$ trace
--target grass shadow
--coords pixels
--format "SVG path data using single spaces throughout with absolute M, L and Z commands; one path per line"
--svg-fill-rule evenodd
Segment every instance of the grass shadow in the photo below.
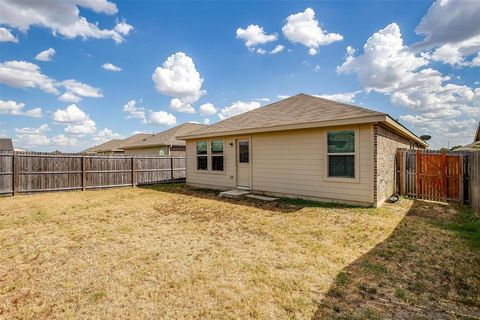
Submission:
M 421 201 L 415 201 L 407 214 L 388 238 L 376 246 L 366 254 L 356 260 L 341 271 L 325 296 L 321 298 L 314 319 L 476 319 L 480 319 L 480 223 L 472 211 L 467 207 Z
M 226 203 L 234 204 L 258 208 L 264 210 L 285 213 L 290 213 L 295 212 L 304 208 L 363 208 L 361 207 L 336 203 L 320 202 L 300 199 L 286 198 L 280 198 L 275 201 L 267 201 L 245 197 L 233 198 L 219 197 L 218 195 L 220 191 L 216 190 L 191 187 L 182 183 L 170 183 L 168 184 L 149 185 L 141 186 L 137 186 L 140 188 L 162 192 L 181 194 L 202 199 L 207 199 L 214 200 Z

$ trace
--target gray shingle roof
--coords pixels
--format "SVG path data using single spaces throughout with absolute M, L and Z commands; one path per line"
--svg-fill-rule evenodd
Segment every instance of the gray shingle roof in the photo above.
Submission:
M 126 149 L 147 147 L 160 146 L 164 145 L 167 146 L 173 145 L 176 146 L 185 146 L 185 141 L 176 139 L 177 136 L 188 134 L 193 131 L 194 131 L 207 126 L 202 124 L 190 123 L 185 123 L 175 127 L 158 133 L 153 135 L 149 135 L 140 140 L 134 141 L 128 143 L 122 144 L 122 148 Z
M 0 138 L 0 151 L 13 151 L 13 144 L 11 139 L 9 138 Z
M 248 129 L 265 128 L 283 125 L 291 125 L 316 122 L 358 118 L 372 116 L 384 116 L 387 114 L 356 106 L 322 98 L 303 94 L 299 94 L 283 100 L 250 111 L 202 128 L 198 130 L 190 132 L 189 135 L 220 133 L 232 131 Z

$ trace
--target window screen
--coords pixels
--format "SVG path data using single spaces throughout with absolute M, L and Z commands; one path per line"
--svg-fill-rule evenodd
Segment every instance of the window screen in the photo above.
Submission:
M 207 142 L 203 141 L 200 141 L 196 143 L 197 165 L 197 170 L 208 170 L 208 146 Z
M 328 176 L 332 177 L 355 178 L 355 131 L 351 130 L 346 131 L 340 131 L 328 132 Z
M 211 142 L 211 170 L 214 171 L 223 171 L 224 169 L 224 155 L 223 151 L 224 147 L 223 142 L 222 140 L 214 140 L 212 141 Z

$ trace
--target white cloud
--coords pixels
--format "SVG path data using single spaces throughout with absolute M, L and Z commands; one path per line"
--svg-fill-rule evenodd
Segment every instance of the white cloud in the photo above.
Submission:
M 421 49 L 430 48 L 435 48 L 431 56 L 433 61 L 440 61 L 448 64 L 460 66 L 478 66 L 472 61 L 466 61 L 465 59 L 476 54 L 480 51 L 480 24 L 478 21 L 480 14 L 480 1 L 466 1 L 436 0 L 432 5 L 415 30 L 417 34 L 424 35 L 425 39 L 420 43 L 417 44 L 413 47 Z
M 315 17 L 315 13 L 312 8 L 308 8 L 303 12 L 293 14 L 287 17 L 287 23 L 282 27 L 282 31 L 286 38 L 290 40 L 293 43 L 299 43 L 309 48 L 308 54 L 313 55 L 317 54 L 317 50 L 320 46 L 324 46 L 334 42 L 343 40 L 343 36 L 336 33 L 329 33 L 325 30 L 321 29 L 318 22 Z
M 217 109 L 212 103 L 205 103 L 200 106 L 199 110 L 201 114 L 202 115 L 206 117 L 207 116 L 211 115 L 216 114 L 218 110 Z
M 258 25 L 249 25 L 246 29 L 238 28 L 236 31 L 236 37 L 245 41 L 246 48 L 252 49 L 259 44 L 263 44 L 277 40 L 277 34 L 269 34 L 271 35 L 266 34 L 262 27 Z
M 16 133 L 21 134 L 32 134 L 30 135 L 37 134 L 42 134 L 47 132 L 50 131 L 48 124 L 44 124 L 37 128 L 23 127 L 25 128 L 16 128 L 14 129 Z
M 265 102 L 270 102 L 270 98 L 264 97 L 263 98 L 259 98 L 255 99 L 258 101 Z
M 209 125 L 211 121 L 210 120 L 209 118 L 204 118 L 204 119 L 203 123 L 207 125 Z
M 323 98 L 337 101 L 347 103 L 353 103 L 355 102 L 355 98 L 358 93 L 360 93 L 360 91 L 356 91 L 354 92 L 349 92 L 332 94 L 328 94 L 316 95 L 319 97 Z
M 170 109 L 177 112 L 188 113 L 194 113 L 196 112 L 192 105 L 189 103 L 183 102 L 181 99 L 175 98 L 170 101 Z
M 106 63 L 102 65 L 102 68 L 109 71 L 118 72 L 123 70 L 121 68 L 110 63 Z
M 61 146 L 75 146 L 78 144 L 78 140 L 74 137 L 67 136 L 63 134 L 60 134 L 51 138 L 51 143 L 52 145 Z
M 40 68 L 35 64 L 24 61 L 7 61 L 0 64 L 0 83 L 16 88 L 38 88 L 48 93 L 58 94 L 59 92 L 57 89 L 55 80 L 41 73 Z
M 140 103 L 135 100 L 129 100 L 127 104 L 123 106 L 123 111 L 129 113 L 129 117 L 128 115 L 127 118 L 133 118 L 138 119 L 145 120 L 146 117 L 145 108 L 138 105 Z
M 26 128 L 15 128 L 16 136 L 17 140 L 21 145 L 30 146 L 41 146 L 50 144 L 50 139 L 46 136 L 46 132 L 50 131 L 48 124 L 44 124 L 37 128 L 24 127 Z
M 133 28 L 124 21 L 117 22 L 113 29 L 103 29 L 99 28 L 98 23 L 89 22 L 86 18 L 80 15 L 79 7 L 108 15 L 115 15 L 118 11 L 117 7 L 114 3 L 104 0 L 81 0 L 59 1 L 23 1 L 5 0 L 0 2 L 0 23 L 25 32 L 32 26 L 40 26 L 50 29 L 53 35 L 60 35 L 66 38 L 71 39 L 78 37 L 85 39 L 89 38 L 106 39 L 113 39 L 116 43 L 120 43 L 124 41 L 124 36 L 127 36 Z
M 74 104 L 73 104 L 62 110 L 61 109 L 57 109 L 53 114 L 53 120 L 58 123 L 75 123 L 82 122 L 88 119 L 88 115 L 85 113 L 79 108 Z
M 100 89 L 91 86 L 72 79 L 66 80 L 60 84 L 65 88 L 66 92 L 58 98 L 60 101 L 69 102 L 77 102 L 81 100 L 81 97 L 104 97 Z
M 74 104 L 73 104 L 64 109 L 58 109 L 52 114 L 53 121 L 57 123 L 66 125 L 65 132 L 72 134 L 81 135 L 94 133 L 96 130 L 96 125 L 94 121 L 90 119 L 89 115 L 88 115 L 80 109 Z
M 276 96 L 278 97 L 278 98 L 283 100 L 284 99 L 288 98 L 291 96 L 289 95 L 284 95 L 280 94 Z
M 270 51 L 270 54 L 276 54 L 281 52 L 286 48 L 282 45 L 277 45 L 274 49 Z
M 266 53 L 267 51 L 261 48 L 257 48 L 259 49 L 256 49 L 256 53 L 261 54 L 262 55 Z
M 35 56 L 35 59 L 41 61 L 48 62 L 46 61 L 51 61 L 52 57 L 54 56 L 56 52 L 55 49 L 51 48 L 50 48 L 43 51 L 42 51 Z
M 0 42 L 11 42 L 18 43 L 18 38 L 17 38 L 7 29 L 3 27 L 0 27 Z
M 114 139 L 124 139 L 124 136 L 118 133 L 115 133 L 111 130 L 107 128 L 103 128 L 105 129 L 99 131 L 93 139 L 97 144 L 101 143 Z
M 155 112 L 149 112 L 148 123 L 170 126 L 176 125 L 176 117 L 173 115 L 165 111 L 157 111 Z
M 65 88 L 65 92 L 59 96 L 59 101 L 73 102 L 77 102 L 81 100 L 81 97 L 103 97 L 102 93 L 100 89 L 91 86 L 72 79 L 61 82 L 58 82 L 42 73 L 38 65 L 24 61 L 7 61 L 0 64 L 0 83 L 16 88 L 37 88 L 45 92 L 60 95 L 58 88 Z
M 152 75 L 152 79 L 155 84 L 155 88 L 161 93 L 175 98 L 170 103 L 170 107 L 176 111 L 194 113 L 195 111 L 191 105 L 193 103 L 197 101 L 205 92 L 202 88 L 203 79 L 201 77 L 192 59 L 182 52 L 178 52 L 167 58 L 161 67 L 157 67 Z
M 240 101 L 238 101 L 227 107 L 223 108 L 222 108 L 218 114 L 219 118 L 222 120 L 238 115 L 245 112 L 253 110 L 260 107 L 262 105 L 257 101 L 246 102 Z
M 454 126 L 444 125 L 441 123 L 461 123 L 466 120 L 461 118 L 467 113 L 474 114 L 480 107 L 479 89 L 473 89 L 467 86 L 449 83 L 450 77 L 444 75 L 437 70 L 428 67 L 428 62 L 429 55 L 423 53 L 417 54 L 404 44 L 398 25 L 393 23 L 375 33 L 368 39 L 363 48 L 363 54 L 354 57 L 354 50 L 350 48 L 345 62 L 337 68 L 338 72 L 351 73 L 356 74 L 364 90 L 369 91 L 375 91 L 389 96 L 392 103 L 399 106 L 408 108 L 414 115 L 408 115 L 428 122 L 438 129 L 429 131 L 434 138 L 432 142 L 437 145 L 441 141 L 449 138 L 455 131 L 445 132 L 449 128 L 453 130 Z M 418 123 L 413 121 L 410 116 L 402 119 L 413 124 L 416 129 L 423 130 Z
M 42 109 L 40 108 L 35 108 L 27 110 L 24 110 L 25 104 L 23 103 L 18 103 L 12 100 L 6 101 L 0 100 L 0 114 L 17 115 L 21 115 L 40 118 L 41 116 L 42 118 Z

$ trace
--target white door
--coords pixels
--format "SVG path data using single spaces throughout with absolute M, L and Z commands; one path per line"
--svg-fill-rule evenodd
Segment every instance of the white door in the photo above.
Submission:
M 250 189 L 251 187 L 250 183 L 251 179 L 250 175 L 251 173 L 251 169 L 250 165 L 251 161 L 251 157 L 250 152 L 251 152 L 250 143 L 250 139 L 238 139 L 236 143 L 236 149 L 237 149 L 236 153 L 237 181 L 237 187 L 242 188 Z

